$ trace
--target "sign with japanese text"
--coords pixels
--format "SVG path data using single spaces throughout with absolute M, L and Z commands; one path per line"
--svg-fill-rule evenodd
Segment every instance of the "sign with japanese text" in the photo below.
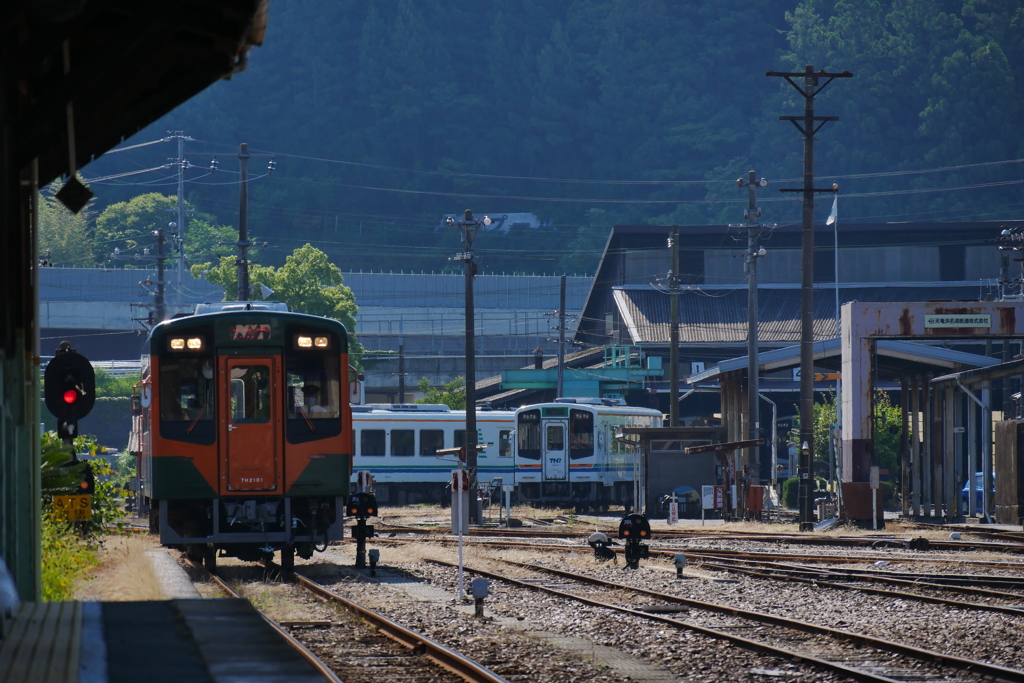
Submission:
M 924 325 L 925 329 L 952 328 L 964 328 L 968 327 L 987 328 L 991 328 L 991 316 L 986 314 L 933 314 L 925 316 Z

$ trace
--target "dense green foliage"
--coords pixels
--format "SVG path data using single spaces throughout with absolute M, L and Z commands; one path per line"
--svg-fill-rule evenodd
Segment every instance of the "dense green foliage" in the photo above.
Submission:
M 74 214 L 67 209 L 54 196 L 60 188 L 60 181 L 55 181 L 39 193 L 38 224 L 39 237 L 38 246 L 41 261 L 47 265 L 53 265 L 65 267 L 88 267 L 96 265 L 93 255 L 94 248 L 91 223 L 94 217 L 93 202 L 89 202 L 78 214 Z
M 120 376 L 114 376 L 102 368 L 95 368 L 95 386 L 97 398 L 109 397 L 110 398 L 116 398 L 131 397 L 135 386 L 140 380 L 141 374 L 137 373 Z
M 72 599 L 77 583 L 89 568 L 98 564 L 94 544 L 88 539 L 83 539 L 76 530 L 65 522 L 55 517 L 51 510 L 44 510 L 41 521 L 42 525 L 41 547 L 42 553 L 41 580 L 41 593 L 43 601 L 49 602 L 66 601 Z
M 441 270 L 459 246 L 455 229 L 442 227 L 441 216 L 471 208 L 478 214 L 535 213 L 545 226 L 480 234 L 476 243 L 484 271 L 578 272 L 592 268 L 609 225 L 639 223 L 717 224 L 740 221 L 747 197 L 732 181 L 752 168 L 775 182 L 759 199 L 768 222 L 798 223 L 799 200 L 775 190 L 800 184 L 803 151 L 800 133 L 778 116 L 803 114 L 803 99 L 791 85 L 765 71 L 802 71 L 805 65 L 855 75 L 829 84 L 816 100 L 816 114 L 841 117 L 817 134 L 816 174 L 841 184 L 840 215 L 844 221 L 1007 219 L 1018 212 L 1019 165 L 1006 162 L 1024 157 L 1024 8 L 1010 0 L 765 0 L 752 7 L 712 1 L 624 0 L 374 0 L 352 3 L 313 0 L 271 3 L 266 43 L 253 51 L 249 69 L 197 96 L 138 135 L 137 141 L 157 140 L 173 128 L 198 138 L 185 151 L 223 153 L 216 175 L 190 168 L 185 191 L 191 203 L 223 224 L 235 224 L 238 143 L 276 154 L 277 170 L 267 175 L 262 158 L 250 160 L 250 227 L 270 242 L 264 263 L 278 263 L 307 241 L 321 249 L 342 269 Z M 111 155 L 90 167 L 87 177 L 160 165 L 176 153 L 170 142 Z M 103 202 L 115 202 L 168 175 L 162 171 L 96 187 Z
M 888 393 L 876 389 L 874 396 L 873 413 L 875 417 L 874 440 L 874 463 L 883 471 L 882 478 L 899 482 L 900 465 L 899 458 L 899 432 L 902 426 L 902 415 L 900 407 L 893 405 Z M 837 414 L 838 408 L 837 395 L 831 391 L 814 403 L 814 425 L 813 429 L 815 462 L 828 464 L 830 457 L 829 439 L 832 428 L 838 424 Z M 799 437 L 799 418 L 791 435 L 791 440 L 795 442 Z M 828 471 L 828 467 L 824 467 L 816 472 Z
M 55 432 L 43 432 L 41 441 L 42 535 L 41 544 L 42 556 L 41 579 L 43 601 L 61 601 L 71 599 L 77 583 L 88 569 L 96 564 L 97 536 L 113 526 L 120 530 L 125 514 L 121 508 L 122 489 L 105 459 L 96 455 L 102 450 L 91 437 L 77 437 L 74 441 L 74 448 L 81 462 L 77 465 L 67 466 L 71 458 L 71 449 L 63 445 Z M 91 463 L 95 484 L 92 500 L 92 521 L 69 523 L 54 511 L 53 496 L 77 493 L 86 463 Z
M 418 385 L 419 390 L 424 394 L 423 398 L 417 399 L 415 403 L 432 404 L 441 404 L 446 405 L 453 410 L 466 410 L 465 378 L 458 376 L 441 387 L 432 387 L 428 379 L 424 377 L 419 380 Z
M 343 283 L 343 277 L 338 267 L 331 263 L 324 252 L 306 243 L 289 255 L 281 267 L 251 265 L 249 273 L 251 294 L 258 299 L 262 284 L 272 290 L 271 300 L 287 302 L 290 310 L 332 318 L 341 322 L 349 330 L 355 330 L 355 317 L 358 310 L 352 290 Z M 192 274 L 197 277 L 204 277 L 214 284 L 224 288 L 226 300 L 237 300 L 239 287 L 237 267 L 233 258 L 220 258 L 218 265 L 203 263 L 192 266 Z M 350 331 L 349 348 L 350 359 L 357 364 L 364 350 Z

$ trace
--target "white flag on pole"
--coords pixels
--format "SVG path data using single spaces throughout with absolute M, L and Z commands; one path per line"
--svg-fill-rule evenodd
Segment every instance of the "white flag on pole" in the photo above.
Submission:
M 834 195 L 834 199 L 832 207 L 831 212 L 826 222 L 827 225 L 831 225 L 836 222 L 837 218 L 837 206 L 838 194 Z

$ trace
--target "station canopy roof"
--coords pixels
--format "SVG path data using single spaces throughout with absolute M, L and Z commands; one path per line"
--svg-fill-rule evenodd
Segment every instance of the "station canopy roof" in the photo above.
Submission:
M 678 295 L 680 336 L 680 344 L 745 344 L 747 337 L 747 286 L 732 287 L 701 286 L 684 288 Z M 613 287 L 613 297 L 618 311 L 633 344 L 668 344 L 670 337 L 670 295 L 666 288 L 647 285 L 627 285 Z M 799 285 L 770 284 L 758 287 L 759 343 L 775 346 L 799 342 L 801 335 L 801 291 Z M 839 287 L 840 304 L 849 301 L 873 302 L 910 301 L 977 301 L 984 293 L 981 283 L 947 283 L 936 284 L 904 285 L 884 284 L 862 284 Z M 817 283 L 813 295 L 814 339 L 823 340 L 836 337 L 835 290 L 831 284 Z
M 1001 363 L 998 359 L 982 355 L 965 352 L 930 344 L 899 340 L 880 339 L 876 341 L 876 375 L 878 379 L 893 379 L 932 372 L 941 369 L 960 371 L 968 369 L 989 367 Z M 758 353 L 759 374 L 800 366 L 800 346 L 796 345 Z M 748 356 L 741 356 L 724 361 L 702 372 L 690 375 L 685 381 L 691 385 L 720 379 L 724 375 L 737 372 L 747 373 Z M 817 367 L 839 370 L 841 361 L 841 342 L 839 338 L 833 338 L 814 343 L 814 362 Z

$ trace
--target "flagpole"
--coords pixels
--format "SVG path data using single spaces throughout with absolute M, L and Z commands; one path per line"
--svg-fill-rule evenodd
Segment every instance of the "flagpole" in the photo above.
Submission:
M 840 372 L 836 382 L 836 431 L 839 441 L 833 449 L 836 454 L 836 460 L 831 474 L 835 483 L 835 489 L 837 496 L 837 515 L 842 517 L 841 488 L 839 471 L 842 460 L 841 447 L 842 411 L 841 392 L 842 379 L 840 366 Z M 839 295 L 838 222 L 837 202 L 838 198 L 838 186 L 834 183 L 833 188 L 835 192 L 832 210 L 829 219 L 833 224 L 834 234 L 834 265 L 835 287 L 835 322 L 836 336 L 840 343 L 840 358 L 842 349 L 841 332 L 841 321 Z

